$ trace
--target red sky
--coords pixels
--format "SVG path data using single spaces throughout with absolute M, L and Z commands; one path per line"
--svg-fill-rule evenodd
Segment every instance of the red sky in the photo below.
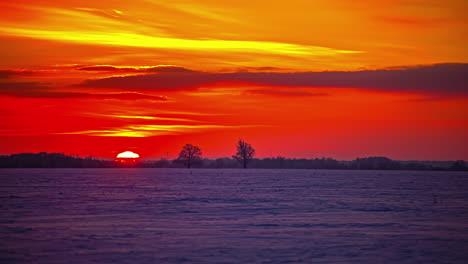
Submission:
M 172 1 L 124 0 L 17 0 L 0 2 L 0 116 L 0 154 L 43 151 L 113 158 L 119 152 L 131 150 L 145 157 L 175 157 L 183 144 L 190 143 L 200 146 L 207 157 L 232 156 L 236 140 L 243 138 L 255 147 L 259 156 L 316 157 L 324 156 L 345 159 L 367 156 L 386 156 L 395 159 L 441 160 L 468 159 L 468 25 L 466 1 L 403 0 L 361 1 L 328 0 L 254 1 L 176 0 Z

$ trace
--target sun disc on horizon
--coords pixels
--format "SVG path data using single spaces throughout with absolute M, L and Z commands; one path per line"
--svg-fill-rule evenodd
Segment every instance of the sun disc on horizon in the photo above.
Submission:
M 124 151 L 126 152 L 119 153 L 117 156 L 117 158 L 137 158 L 141 157 L 137 154 L 131 151 Z

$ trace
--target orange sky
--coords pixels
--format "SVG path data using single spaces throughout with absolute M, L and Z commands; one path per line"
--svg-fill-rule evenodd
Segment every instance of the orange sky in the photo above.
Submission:
M 468 159 L 468 81 L 468 25 L 466 1 L 343 0 L 233 1 L 199 0 L 195 1 L 107 0 L 16 0 L 0 2 L 0 116 L 0 154 L 43 151 L 109 157 L 126 150 L 132 150 L 144 157 L 175 156 L 184 143 L 199 145 L 207 158 L 233 155 L 235 141 L 241 137 L 256 147 L 259 156 L 317 157 L 326 156 L 342 159 L 353 159 L 359 156 L 383 155 L 396 159 Z

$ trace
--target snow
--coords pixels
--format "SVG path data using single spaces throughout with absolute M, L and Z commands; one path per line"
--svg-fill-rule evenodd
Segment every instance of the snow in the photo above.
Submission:
M 325 263 L 465 263 L 468 258 L 468 172 L 452 172 L 301 170 L 206 169 L 120 169 L 0 169 L 0 263 Z

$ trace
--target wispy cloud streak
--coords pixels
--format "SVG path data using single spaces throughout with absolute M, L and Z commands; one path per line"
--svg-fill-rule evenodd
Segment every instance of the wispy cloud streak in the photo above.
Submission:
M 111 129 L 99 130 L 89 130 L 69 132 L 57 133 L 58 134 L 68 134 L 96 136 L 109 137 L 146 137 L 166 135 L 174 135 L 186 133 L 195 133 L 209 130 L 222 129 L 231 129 L 247 127 L 258 127 L 245 125 L 241 126 L 212 125 L 206 124 L 208 125 L 130 125 Z
M 208 50 L 229 52 L 249 52 L 267 54 L 277 54 L 302 56 L 306 55 L 313 56 L 332 56 L 340 54 L 359 53 L 359 51 L 347 50 L 342 50 L 325 47 L 276 42 L 262 41 L 232 40 L 210 39 L 187 39 L 171 37 L 159 37 L 141 34 L 134 32 L 113 32 L 50 30 L 30 29 L 26 28 L 6 27 L 0 27 L 0 31 L 5 35 L 70 42 L 97 45 L 106 45 L 162 49 L 185 50 Z

